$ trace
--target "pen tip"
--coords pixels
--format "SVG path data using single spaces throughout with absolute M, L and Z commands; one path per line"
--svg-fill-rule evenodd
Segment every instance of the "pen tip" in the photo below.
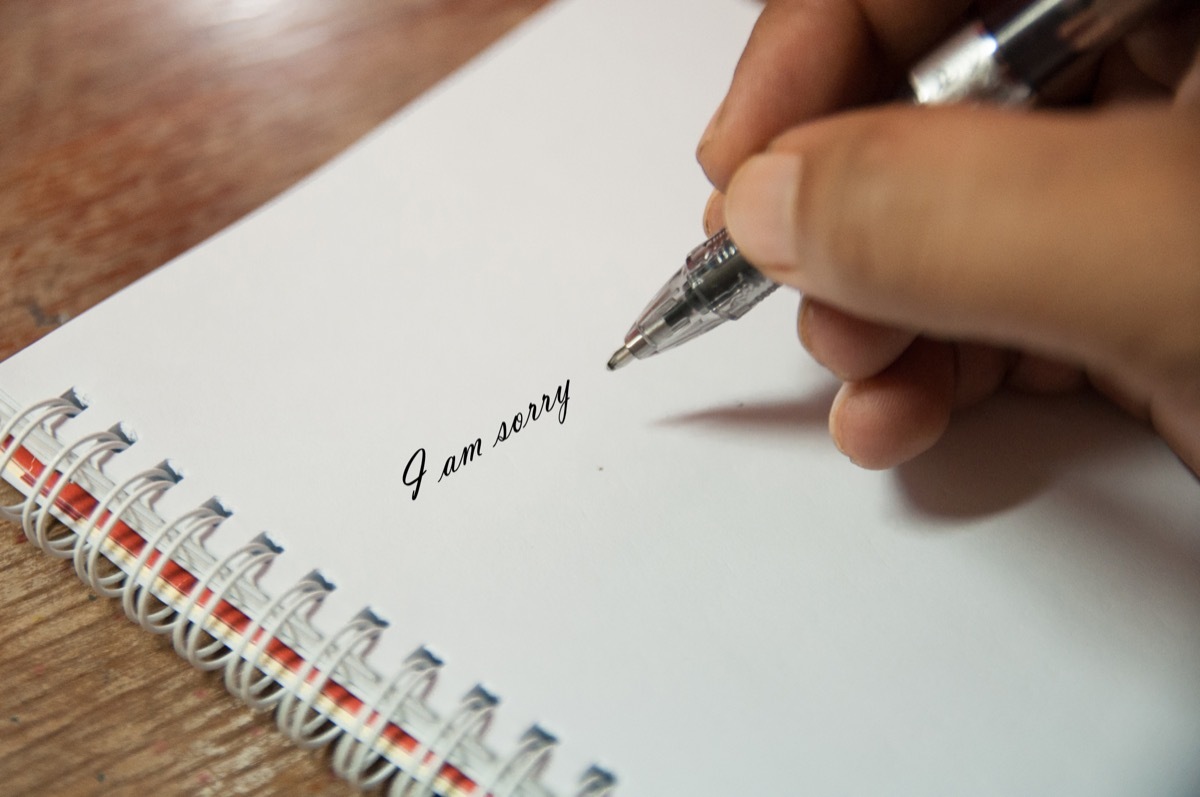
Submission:
M 607 362 L 607 370 L 614 371 L 624 366 L 633 359 L 632 353 L 628 347 L 623 346 L 617 350 Z

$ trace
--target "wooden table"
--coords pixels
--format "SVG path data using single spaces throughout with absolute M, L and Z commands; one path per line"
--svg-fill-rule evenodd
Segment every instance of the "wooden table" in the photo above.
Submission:
M 0 360 L 265 202 L 361 136 L 547 1 L 533 0 L 5 0 L 0 5 Z M 0 526 L 0 794 L 345 794 L 352 791 L 331 774 L 327 753 L 299 751 L 274 729 L 269 717 L 253 715 L 225 692 L 218 676 L 192 671 L 166 643 L 127 621 L 118 604 L 94 597 L 75 578 L 69 564 L 39 554 L 12 524 Z

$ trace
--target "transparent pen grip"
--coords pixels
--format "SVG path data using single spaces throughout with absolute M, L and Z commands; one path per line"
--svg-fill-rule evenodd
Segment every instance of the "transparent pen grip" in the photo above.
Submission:
M 683 266 L 652 300 L 626 337 L 626 347 L 633 356 L 640 358 L 661 352 L 679 345 L 708 331 L 726 321 L 739 318 L 778 287 L 745 260 L 723 229 L 690 253 Z
M 726 320 L 737 320 L 779 286 L 766 277 L 744 258 L 723 228 L 688 255 L 683 270 L 686 275 L 688 288 L 694 301 L 698 299 L 704 307 Z

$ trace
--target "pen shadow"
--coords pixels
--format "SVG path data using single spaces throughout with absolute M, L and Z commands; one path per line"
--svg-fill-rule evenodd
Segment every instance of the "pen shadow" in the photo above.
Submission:
M 661 418 L 655 424 L 659 426 L 670 427 L 695 426 L 760 433 L 775 434 L 800 430 L 809 430 L 815 427 L 826 428 L 829 410 L 837 390 L 837 385 L 830 385 L 807 395 L 794 399 L 766 402 L 745 403 L 713 408 Z
M 909 511 L 927 518 L 930 534 L 951 534 L 967 528 L 971 520 L 998 514 L 1040 498 L 1052 488 L 1062 511 L 1085 516 L 1093 533 L 1141 550 L 1141 555 L 1161 555 L 1194 572 L 1200 584 L 1200 522 L 1182 529 L 1176 512 L 1140 495 L 1141 490 L 1112 491 L 1084 473 L 1091 467 L 1137 470 L 1139 457 L 1146 455 L 1148 430 L 1097 395 L 1051 397 L 1006 393 L 956 415 L 942 439 L 932 449 L 888 474 Z M 794 399 L 729 405 L 661 418 L 656 425 L 667 427 L 697 427 L 769 436 L 824 434 L 837 385 L 831 384 Z

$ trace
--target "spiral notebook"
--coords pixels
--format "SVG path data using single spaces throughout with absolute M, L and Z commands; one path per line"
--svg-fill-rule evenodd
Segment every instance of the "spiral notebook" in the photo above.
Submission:
M 222 671 L 229 689 L 305 746 L 331 745 L 333 766 L 350 781 L 395 795 L 805 794 L 1196 795 L 1200 785 L 1200 487 L 1156 438 L 1097 401 L 1006 398 L 962 417 L 933 452 L 894 472 L 861 472 L 834 451 L 823 424 L 834 385 L 794 344 L 794 302 L 783 291 L 750 316 L 680 350 L 612 375 L 603 366 L 633 315 L 694 242 L 707 189 L 690 151 L 723 90 L 760 6 L 747 0 L 562 0 L 292 191 L 0 365 L 0 437 L 4 476 L 28 497 L 9 511 L 47 554 L 71 559 L 80 577 L 150 631 L 166 635 L 191 666 Z

